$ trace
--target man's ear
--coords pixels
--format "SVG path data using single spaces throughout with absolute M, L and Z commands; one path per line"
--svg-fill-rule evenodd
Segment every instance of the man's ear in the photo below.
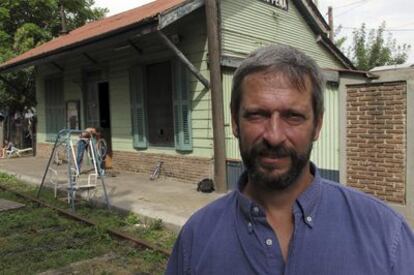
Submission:
M 315 124 L 314 132 L 313 141 L 317 141 L 320 135 L 320 133 L 323 123 L 323 114 L 324 113 L 320 114 L 316 121 L 316 126 Z
M 237 139 L 239 136 L 239 130 L 238 119 L 236 114 L 232 114 L 232 130 L 233 134 Z

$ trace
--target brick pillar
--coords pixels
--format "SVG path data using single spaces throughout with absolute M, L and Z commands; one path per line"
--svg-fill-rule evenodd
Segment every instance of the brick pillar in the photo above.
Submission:
M 347 184 L 386 201 L 405 205 L 406 199 L 406 136 L 407 90 L 405 82 L 389 82 L 383 83 L 347 86 L 347 146 L 346 150 L 347 156 Z

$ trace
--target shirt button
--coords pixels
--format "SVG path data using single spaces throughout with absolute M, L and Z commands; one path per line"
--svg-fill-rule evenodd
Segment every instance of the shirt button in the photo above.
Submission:
M 251 233 L 253 232 L 253 227 L 251 222 L 250 222 L 246 225 L 248 225 L 248 232 Z
M 273 242 L 271 239 L 267 239 L 266 241 L 266 245 L 268 246 L 272 246 Z
M 307 218 L 306 216 L 306 221 L 310 223 L 312 222 L 312 218 L 313 217 L 309 216 Z
M 260 214 L 259 213 L 259 209 L 256 205 L 254 208 L 253 206 L 253 213 L 256 215 Z

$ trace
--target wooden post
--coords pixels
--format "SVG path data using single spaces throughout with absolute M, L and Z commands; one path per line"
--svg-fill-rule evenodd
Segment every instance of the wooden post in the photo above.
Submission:
M 156 32 L 165 45 L 173 51 L 180 60 L 197 78 L 200 82 L 202 82 L 206 89 L 209 89 L 210 85 L 209 81 L 204 77 L 184 55 L 165 34 L 160 31 Z
M 328 17 L 330 30 L 329 35 L 329 39 L 332 41 L 334 41 L 334 31 L 333 14 L 333 9 L 330 5 L 328 8 Z
M 225 142 L 224 119 L 223 97 L 221 76 L 220 57 L 220 49 L 218 29 L 218 21 L 217 4 L 216 0 L 206 0 L 205 3 L 207 30 L 209 59 L 210 81 L 211 88 L 212 108 L 213 131 L 214 149 L 214 181 L 218 192 L 227 192 L 226 167 L 226 153 Z

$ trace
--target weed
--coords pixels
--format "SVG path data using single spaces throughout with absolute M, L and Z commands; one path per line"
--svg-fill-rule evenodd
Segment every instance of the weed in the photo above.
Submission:
M 0 192 L 0 198 L 16 201 L 27 205 L 23 208 L 0 213 L 0 269 L 2 274 L 30 274 L 57 269 L 65 269 L 63 273 L 98 274 L 136 273 L 143 274 L 163 274 L 167 261 L 167 257 L 149 250 L 142 251 L 132 247 L 129 243 L 113 240 L 106 232 L 108 228 L 124 231 L 136 238 L 144 239 L 163 248 L 170 249 L 176 237 L 174 233 L 162 229 L 162 219 L 146 221 L 146 228 L 138 228 L 134 224 L 140 224 L 143 219 L 132 213 L 125 215 L 99 208 L 95 208 L 89 203 L 81 201 L 77 206 L 77 214 L 94 221 L 100 225 L 95 227 L 85 225 L 58 215 L 55 211 L 40 206 L 35 203 L 30 203 L 8 192 Z M 35 196 L 38 190 L 35 186 L 25 184 L 14 177 L 0 172 L 0 184 L 20 192 Z M 53 190 L 44 187 L 41 194 L 41 199 L 52 205 L 62 208 L 68 207 L 66 201 L 56 200 L 53 195 Z M 113 260 L 99 260 L 102 255 L 113 254 Z M 76 262 L 82 262 L 86 260 L 86 264 L 71 266 Z
M 163 224 L 162 219 L 153 219 L 155 220 L 151 220 L 149 225 L 149 229 L 152 230 L 157 230 L 157 231 L 162 229 L 163 228 Z
M 126 218 L 126 223 L 129 225 L 135 225 L 140 223 L 140 219 L 139 218 L 136 214 L 132 213 L 129 213 Z

